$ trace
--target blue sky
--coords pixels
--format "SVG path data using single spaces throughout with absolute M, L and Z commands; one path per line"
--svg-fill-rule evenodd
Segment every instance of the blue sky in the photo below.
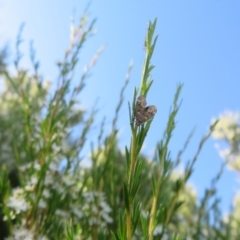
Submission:
M 239 111 L 240 67 L 240 1 L 179 0 L 171 1 L 148 0 L 138 1 L 105 1 L 92 1 L 89 11 L 91 19 L 97 17 L 96 27 L 99 32 L 86 45 L 80 58 L 79 74 L 81 73 L 83 65 L 87 64 L 101 45 L 105 44 L 106 48 L 97 63 L 81 97 L 82 102 L 85 107 L 91 107 L 98 97 L 100 110 L 99 123 L 103 115 L 107 116 L 108 130 L 110 125 L 118 99 L 120 89 L 123 85 L 130 60 L 134 61 L 134 66 L 129 85 L 125 94 L 125 101 L 121 111 L 118 126 L 120 130 L 119 138 L 121 148 L 130 143 L 130 134 L 127 101 L 131 101 L 134 87 L 139 86 L 142 66 L 145 54 L 144 49 L 144 39 L 147 27 L 147 22 L 157 17 L 158 21 L 156 31 L 159 36 L 152 63 L 156 66 L 152 74 L 154 81 L 152 88 L 148 96 L 148 103 L 156 105 L 159 111 L 155 117 L 144 148 L 145 154 L 151 154 L 157 142 L 162 136 L 176 87 L 179 82 L 184 84 L 181 98 L 183 102 L 177 119 L 178 121 L 171 145 L 173 159 L 181 148 L 190 131 L 196 126 L 195 134 L 186 153 L 183 157 L 184 162 L 192 158 L 196 151 L 201 137 L 206 133 L 212 117 L 216 117 L 225 110 Z M 32 39 L 37 52 L 37 57 L 40 61 L 40 70 L 45 76 L 53 81 L 57 80 L 57 71 L 56 62 L 62 59 L 69 42 L 69 32 L 70 16 L 74 15 L 77 20 L 84 11 L 88 1 L 59 1 L 1 0 L 0 5 L 0 47 L 7 43 L 10 49 L 9 64 L 14 56 L 14 46 L 17 33 L 21 23 L 25 23 L 23 34 L 24 42 L 21 49 L 24 54 L 22 66 L 29 68 L 29 43 Z M 216 174 L 223 160 L 218 156 L 213 140 L 209 140 L 205 146 L 195 166 L 195 170 L 191 180 L 195 185 L 200 196 L 203 194 L 204 189 L 210 185 L 210 181 Z M 232 198 L 239 187 L 236 174 L 226 170 L 218 186 L 219 193 L 222 197 L 222 209 L 227 211 Z

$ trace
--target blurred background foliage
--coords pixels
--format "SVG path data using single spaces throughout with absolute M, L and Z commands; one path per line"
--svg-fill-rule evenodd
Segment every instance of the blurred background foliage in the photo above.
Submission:
M 73 87 L 72 80 L 81 50 L 93 34 L 95 20 L 91 21 L 84 15 L 77 26 L 71 25 L 71 40 L 62 61 L 58 61 L 59 77 L 55 89 L 49 79 L 43 79 L 39 71 L 34 49 L 31 47 L 30 57 L 33 71 L 21 68 L 20 63 L 22 54 L 18 51 L 14 63 L 15 71 L 9 70 L 7 48 L 3 47 L 0 53 L 0 77 L 1 82 L 0 107 L 0 239 L 112 239 L 111 232 L 116 233 L 121 225 L 121 216 L 118 211 L 125 207 L 124 184 L 127 180 L 127 166 L 125 153 L 119 148 L 118 137 L 119 130 L 116 126 L 119 111 L 122 105 L 125 89 L 128 83 L 131 70 L 130 66 L 123 88 L 119 90 L 120 95 L 111 131 L 105 134 L 105 118 L 102 122 L 99 129 L 94 129 L 94 139 L 88 139 L 88 133 L 92 128 L 98 109 L 81 109 L 81 93 L 93 67 L 104 47 L 95 54 L 83 73 L 77 85 Z M 226 165 L 239 173 L 240 156 L 239 151 L 240 135 L 239 114 L 226 113 L 218 117 L 219 121 L 211 134 L 218 140 L 223 140 L 229 145 L 225 150 L 218 146 L 219 151 L 225 161 L 221 169 L 217 170 L 216 174 L 205 193 L 203 198 L 199 199 L 193 185 L 187 182 L 193 171 L 193 166 L 203 145 L 209 134 L 201 140 L 196 154 L 185 169 L 180 171 L 181 156 L 191 139 L 190 135 L 179 154 L 177 159 L 172 159 L 170 150 L 168 148 L 163 171 L 157 155 L 163 140 L 159 139 L 154 158 L 150 159 L 143 155 L 139 155 L 143 165 L 140 180 L 140 186 L 137 193 L 136 198 L 140 205 L 141 215 L 132 239 L 148 239 L 144 230 L 149 223 L 150 212 L 153 202 L 153 179 L 161 179 L 161 188 L 158 194 L 156 218 L 153 233 L 153 239 L 240 239 L 240 194 L 236 195 L 233 201 L 232 210 L 228 215 L 224 217 L 218 205 L 221 197 L 217 195 L 216 185 Z M 91 151 L 87 156 L 82 152 L 86 144 L 91 145 Z M 21 43 L 21 29 L 16 44 L 19 50 Z M 159 174 L 162 170 L 164 175 Z

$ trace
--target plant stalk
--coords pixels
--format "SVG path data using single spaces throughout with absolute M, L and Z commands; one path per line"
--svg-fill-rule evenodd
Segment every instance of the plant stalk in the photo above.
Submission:
M 135 166 L 137 157 L 136 150 L 136 141 L 137 137 L 136 136 L 137 127 L 136 125 L 134 129 L 133 127 L 132 136 L 131 152 L 130 167 L 130 168 L 128 172 L 128 183 L 129 201 L 129 209 L 127 212 L 126 221 L 127 239 L 127 240 L 131 240 L 132 238 L 132 220 L 131 222 L 132 214 L 132 203 L 131 190 L 132 192 L 131 180 L 134 173 Z

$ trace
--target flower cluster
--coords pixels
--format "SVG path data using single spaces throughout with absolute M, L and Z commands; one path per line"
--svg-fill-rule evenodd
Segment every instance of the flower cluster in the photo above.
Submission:
M 230 169 L 239 171 L 240 169 L 240 117 L 240 113 L 236 112 L 232 112 L 228 111 L 225 112 L 219 116 L 219 120 L 212 134 L 213 139 L 224 141 L 227 146 L 223 146 L 218 144 L 216 144 L 216 148 L 217 148 L 221 157 L 227 161 L 227 164 Z

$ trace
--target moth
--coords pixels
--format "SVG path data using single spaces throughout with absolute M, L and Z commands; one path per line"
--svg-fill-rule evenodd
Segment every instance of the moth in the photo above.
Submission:
M 147 105 L 146 98 L 142 96 L 140 96 L 137 98 L 136 105 L 136 109 L 135 113 L 136 125 L 139 126 L 152 118 L 156 114 L 157 110 L 156 106 L 152 105 L 148 106 L 145 105 Z

